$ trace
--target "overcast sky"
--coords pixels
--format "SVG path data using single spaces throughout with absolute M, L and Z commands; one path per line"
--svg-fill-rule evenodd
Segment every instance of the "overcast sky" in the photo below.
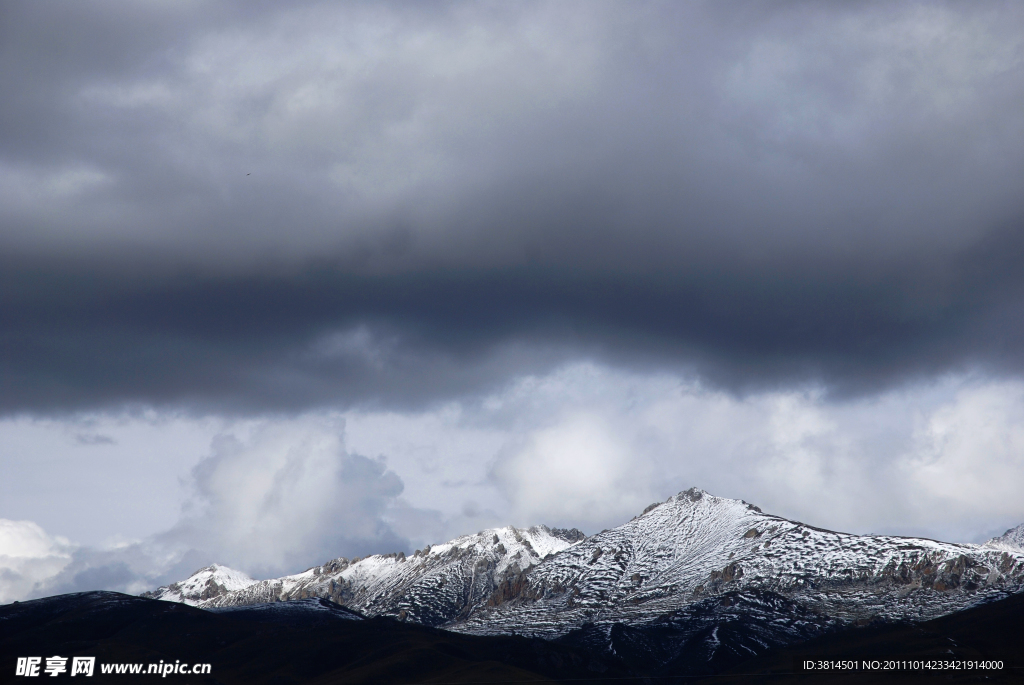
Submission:
M 624 522 L 651 503 L 693 485 L 820 526 L 978 542 L 1024 520 L 1024 101 L 1024 8 L 1019 3 L 593 2 L 445 3 L 24 2 L 0 6 L 0 355 L 0 600 L 104 587 L 138 592 L 217 560 L 262 577 L 293 572 L 337 556 L 406 550 L 498 524 L 576 526 L 589 533 Z

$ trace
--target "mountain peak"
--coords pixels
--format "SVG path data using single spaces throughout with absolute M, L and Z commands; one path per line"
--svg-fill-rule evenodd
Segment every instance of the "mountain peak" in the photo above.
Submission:
M 1024 552 L 1024 523 L 1008 530 L 1002 535 L 991 539 L 983 545 L 987 547 L 1009 551 Z
M 142 594 L 143 597 L 167 601 L 179 602 L 195 606 L 214 598 L 251 586 L 257 582 L 246 574 L 226 566 L 215 563 L 196 571 L 186 579 Z

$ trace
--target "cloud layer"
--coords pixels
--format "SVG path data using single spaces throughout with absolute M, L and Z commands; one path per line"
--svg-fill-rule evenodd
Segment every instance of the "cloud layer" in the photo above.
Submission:
M 496 387 L 519 372 L 542 372 L 584 355 L 618 365 L 695 369 L 708 381 L 734 389 L 819 381 L 833 389 L 860 392 L 972 366 L 1019 374 L 1024 134 L 1017 112 L 1024 103 L 1019 7 L 998 3 L 877 5 L 752 4 L 739 13 L 712 3 L 449 5 L 337 5 L 312 2 L 281 8 L 228 3 L 198 14 L 159 4 L 124 10 L 97 2 L 68 13 L 39 2 L 12 9 L 5 25 L 3 85 L 24 95 L 1 104 L 0 182 L 4 411 L 79 409 L 132 401 L 248 411 L 370 402 L 417 405 Z

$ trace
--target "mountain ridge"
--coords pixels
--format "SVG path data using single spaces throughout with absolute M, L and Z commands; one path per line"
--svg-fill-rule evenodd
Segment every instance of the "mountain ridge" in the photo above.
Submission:
M 579 530 L 552 528 L 541 525 L 522 529 L 511 526 L 486 530 L 427 547 L 407 556 L 403 553 L 380 554 L 351 559 L 340 557 L 293 575 L 248 583 L 243 587 L 200 595 L 194 591 L 186 602 L 196 606 L 212 608 L 322 597 L 370 615 L 390 616 L 431 626 L 442 625 L 486 601 L 505 579 L 517 576 L 586 537 Z M 186 580 L 146 593 L 146 597 L 171 601 L 183 601 L 182 588 L 204 588 L 210 586 L 208 567 Z
M 372 555 L 363 559 L 336 559 L 293 576 L 252 582 L 231 590 L 215 579 L 218 590 L 197 581 L 187 587 L 208 588 L 207 596 L 193 599 L 197 606 L 212 608 L 323 597 L 370 616 L 385 616 L 477 635 L 522 634 L 554 640 L 591 626 L 609 640 L 614 626 L 642 627 L 656 620 L 679 622 L 702 606 L 718 607 L 717 598 L 732 596 L 750 606 L 788 607 L 778 619 L 791 627 L 802 621 L 823 627 L 869 621 L 923 621 L 1024 590 L 1024 549 L 1013 546 L 1024 524 L 981 545 L 945 542 L 906 536 L 857 535 L 827 530 L 764 512 L 750 503 L 718 497 L 693 487 L 652 506 L 623 525 L 587 537 L 578 531 L 538 527 L 492 529 L 419 550 L 414 554 Z M 184 581 L 146 595 L 164 599 L 183 598 Z

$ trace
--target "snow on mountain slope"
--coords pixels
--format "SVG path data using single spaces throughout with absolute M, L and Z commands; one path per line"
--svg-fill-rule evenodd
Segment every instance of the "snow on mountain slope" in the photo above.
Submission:
M 235 591 L 241 590 L 258 582 L 242 572 L 216 564 L 197 571 L 186 579 L 147 593 L 143 593 L 142 597 L 183 603 L 195 606 L 207 600 Z
M 207 608 L 256 604 L 314 597 L 323 597 L 371 616 L 384 615 L 433 626 L 445 624 L 469 614 L 471 610 L 490 600 L 505 578 L 521 576 L 522 572 L 569 548 L 585 537 L 578 531 L 536 526 L 528 529 L 510 527 L 488 530 L 427 548 L 407 557 L 403 554 L 376 555 L 352 560 L 340 558 L 295 575 L 257 582 L 235 591 L 214 596 L 200 605 Z
M 673 497 L 620 527 L 589 537 L 523 574 L 464 619 L 446 628 L 480 634 L 521 633 L 553 638 L 585 625 L 642 624 L 680 610 L 705 598 L 728 592 L 753 590 L 777 593 L 821 614 L 846 621 L 876 617 L 919 620 L 943 615 L 996 595 L 1019 591 L 1024 581 L 1024 552 L 892 536 L 859 536 L 823 530 L 764 513 L 745 502 L 715 497 L 696 488 Z
M 862 536 L 828 531 L 764 513 L 752 505 L 691 489 L 650 508 L 623 526 L 586 538 L 577 530 L 500 528 L 466 536 L 410 554 L 390 554 L 350 560 L 339 558 L 296 575 L 256 582 L 241 575 L 234 590 L 225 579 L 230 569 L 212 567 L 147 596 L 184 601 L 207 608 L 239 606 L 323 597 L 372 617 L 381 615 L 470 633 L 489 634 L 525 633 L 552 638 L 583 630 L 588 635 L 604 634 L 613 646 L 612 630 L 641 629 L 673 644 L 701 624 L 713 637 L 717 620 L 735 623 L 733 600 L 762 607 L 761 617 L 742 630 L 784 640 L 860 619 L 922 620 L 954 612 L 982 601 L 1024 589 L 1024 551 L 1019 546 L 1023 525 L 981 546 L 893 536 Z M 675 626 L 668 633 L 655 625 L 658 621 Z
M 1014 528 L 1009 529 L 1002 535 L 992 539 L 983 544 L 984 547 L 1013 552 L 1024 552 L 1024 524 L 1020 524 Z

